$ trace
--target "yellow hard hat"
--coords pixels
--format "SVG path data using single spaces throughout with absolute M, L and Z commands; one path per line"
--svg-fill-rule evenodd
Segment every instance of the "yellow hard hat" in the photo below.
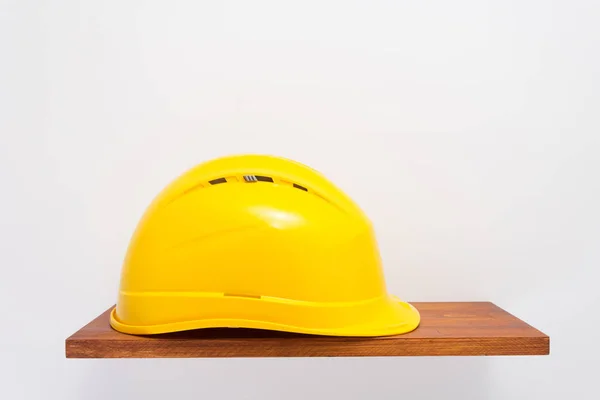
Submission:
M 117 305 L 110 316 L 113 329 L 130 334 L 154 334 L 210 327 L 237 327 L 267 329 L 310 334 L 345 336 L 382 336 L 409 332 L 418 326 L 420 318 L 416 308 L 387 293 L 378 250 L 370 221 L 353 201 L 318 172 L 299 163 L 278 157 L 255 155 L 243 155 L 221 158 L 201 164 L 182 175 L 163 190 L 146 211 L 133 236 L 124 262 Z

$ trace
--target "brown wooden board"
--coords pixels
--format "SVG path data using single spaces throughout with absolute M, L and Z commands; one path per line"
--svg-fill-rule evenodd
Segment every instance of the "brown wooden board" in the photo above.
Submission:
M 208 329 L 147 336 L 138 336 L 123 334 L 112 329 L 109 324 L 109 315 L 112 307 L 66 340 L 66 358 L 187 358 L 210 357 L 295 357 L 416 356 L 549 355 L 549 337 L 536 329 L 490 302 L 423 302 L 414 304 L 421 314 L 421 323 L 418 329 L 405 335 L 371 338 L 317 336 L 268 331 L 233 328 Z

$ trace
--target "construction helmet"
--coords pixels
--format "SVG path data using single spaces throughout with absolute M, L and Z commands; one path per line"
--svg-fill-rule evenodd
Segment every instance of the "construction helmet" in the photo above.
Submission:
M 221 158 L 201 164 L 176 179 L 156 197 L 143 216 L 131 240 L 123 267 L 117 305 L 110 315 L 113 329 L 130 334 L 154 334 L 210 327 L 237 327 L 266 329 L 311 334 L 343 336 L 382 336 L 409 332 L 418 326 L 420 318 L 416 308 L 387 294 L 378 250 L 370 221 L 354 202 L 317 171 L 290 160 L 269 156 L 244 155 Z

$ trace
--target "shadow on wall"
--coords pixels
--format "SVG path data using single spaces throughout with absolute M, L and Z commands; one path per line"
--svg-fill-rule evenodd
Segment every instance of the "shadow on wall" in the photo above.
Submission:
M 422 357 L 384 358 L 304 358 L 276 359 L 157 359 L 135 360 L 130 359 L 90 360 L 70 360 L 70 368 L 87 370 L 82 379 L 70 388 L 77 391 L 66 397 L 104 400 L 113 399 L 175 400 L 192 398 L 281 400 L 332 399 L 405 399 L 409 400 L 441 398 L 450 399 L 483 399 L 489 397 L 488 375 L 491 359 L 483 357 Z

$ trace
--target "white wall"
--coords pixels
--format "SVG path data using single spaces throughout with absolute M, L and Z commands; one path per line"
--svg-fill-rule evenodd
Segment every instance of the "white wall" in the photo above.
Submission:
M 598 398 L 598 361 L 600 229 L 600 77 L 600 7 L 597 1 L 293 1 L 12 1 L 0 0 L 0 269 L 1 320 L 0 399 L 154 399 L 205 398 L 240 399 L 531 399 Z M 166 183 L 196 163 L 221 155 L 248 152 L 271 153 L 296 159 L 322 171 L 358 201 L 376 225 L 390 290 L 411 301 L 492 300 L 552 336 L 551 357 L 316 359 L 65 360 L 64 339 L 115 301 L 121 262 L 132 230 L 147 204 Z

